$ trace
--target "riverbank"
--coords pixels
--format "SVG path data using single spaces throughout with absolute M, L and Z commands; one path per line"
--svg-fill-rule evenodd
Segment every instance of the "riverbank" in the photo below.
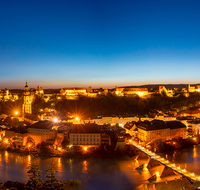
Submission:
M 84 148 L 84 149 L 80 146 L 72 146 L 65 149 L 61 149 L 57 150 L 51 149 L 44 143 L 42 145 L 29 148 L 16 148 L 7 144 L 1 142 L 0 146 L 0 150 L 4 151 L 13 152 L 19 153 L 23 155 L 27 155 L 34 154 L 38 156 L 56 157 L 69 158 L 113 158 L 128 157 L 132 158 L 138 154 L 138 150 L 133 146 L 131 145 L 127 145 L 126 144 L 124 148 L 121 148 L 113 149 L 113 147 L 108 147 L 106 148 L 102 146 L 94 148 L 95 147 Z
M 166 141 L 158 140 L 154 142 L 149 145 L 150 146 L 150 150 L 154 152 L 166 154 L 169 152 L 173 152 L 175 151 L 177 152 L 182 150 L 186 150 L 195 146 L 198 145 L 198 142 L 196 137 L 192 138 L 183 139 L 179 138 L 173 139 L 170 141 Z

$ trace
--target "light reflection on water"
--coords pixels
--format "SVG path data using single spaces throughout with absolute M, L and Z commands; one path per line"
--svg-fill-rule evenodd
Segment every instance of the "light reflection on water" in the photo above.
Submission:
M 85 160 L 81 163 L 83 163 L 83 166 L 82 173 L 87 174 L 88 173 L 87 169 L 88 171 L 88 166 L 87 168 L 88 164 L 88 162 L 89 161 Z
M 199 175 L 200 175 L 200 146 L 197 146 L 189 149 L 176 152 L 174 159 L 173 157 L 173 153 L 169 154 L 169 159 L 170 161 L 174 161 L 176 165 L 181 167 L 182 168 L 187 169 L 187 170 L 195 173 Z
M 82 181 L 83 190 L 90 190 L 112 189 L 119 190 L 123 189 L 132 190 L 135 188 L 135 185 L 139 185 L 146 181 L 145 176 L 147 171 L 144 171 L 144 174 L 141 176 L 137 173 L 135 169 L 138 163 L 128 159 L 74 159 L 52 158 L 47 158 L 43 157 L 37 160 L 37 161 L 42 171 L 43 181 L 45 177 L 45 171 L 52 162 L 55 163 L 57 174 L 57 178 L 60 180 L 78 179 Z M 0 179 L 4 182 L 8 180 L 24 182 L 28 179 L 27 174 L 27 168 L 31 163 L 31 157 L 28 155 L 21 155 L 17 153 L 11 153 L 4 151 L 0 151 Z
M 139 185 L 143 183 L 147 183 L 147 179 L 151 177 L 151 173 L 147 168 L 147 164 L 144 163 L 144 169 L 141 175 L 134 169 L 139 166 L 144 162 L 142 161 L 137 161 L 129 159 L 80 159 L 46 158 L 43 157 L 37 160 L 42 172 L 43 179 L 44 181 L 45 171 L 52 162 L 55 163 L 57 174 L 57 178 L 60 180 L 78 179 L 82 181 L 83 186 L 83 190 L 88 189 L 88 190 L 92 189 L 96 190 L 105 189 L 113 189 L 117 190 L 126 189 L 134 189 L 134 185 Z M 15 181 L 26 182 L 27 178 L 27 168 L 31 163 L 31 157 L 28 155 L 21 155 L 17 153 L 10 153 L 6 151 L 0 151 L 0 177 L 2 181 L 12 180 Z M 176 152 L 176 154 L 168 154 L 168 158 L 171 162 L 173 159 L 176 165 L 186 169 L 200 175 L 200 147 L 199 146 L 193 148 L 179 152 Z

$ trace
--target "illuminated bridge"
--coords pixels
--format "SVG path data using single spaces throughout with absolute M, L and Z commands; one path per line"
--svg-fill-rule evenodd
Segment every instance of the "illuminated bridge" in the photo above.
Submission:
M 200 175 L 198 175 L 193 172 L 187 171 L 189 170 L 184 169 L 179 166 L 176 166 L 175 163 L 173 163 L 166 159 L 162 157 L 161 157 L 153 152 L 145 148 L 140 145 L 137 144 L 132 141 L 130 141 L 130 143 L 140 150 L 142 152 L 149 156 L 151 158 L 150 163 L 152 159 L 157 161 L 165 167 L 166 166 L 182 176 L 184 176 L 194 181 L 200 181 Z M 157 175 L 156 173 L 157 177 L 159 177 L 158 174 Z

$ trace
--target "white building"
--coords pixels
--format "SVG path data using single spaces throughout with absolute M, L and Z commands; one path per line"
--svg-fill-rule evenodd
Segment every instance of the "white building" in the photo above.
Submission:
M 69 136 L 70 144 L 75 145 L 79 145 L 96 146 L 100 146 L 101 144 L 101 133 L 99 129 L 98 130 L 97 125 L 93 124 L 87 124 L 85 125 L 79 124 L 75 125 L 74 125 L 71 131 Z

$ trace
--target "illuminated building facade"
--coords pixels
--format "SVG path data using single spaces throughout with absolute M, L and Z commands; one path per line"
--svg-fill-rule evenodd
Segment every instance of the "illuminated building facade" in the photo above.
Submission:
M 136 127 L 138 130 L 136 130 L 137 134 L 137 136 L 140 140 L 146 142 L 144 143 L 152 142 L 155 140 L 159 139 L 164 140 L 170 140 L 173 138 L 178 138 L 180 137 L 184 139 L 186 138 L 186 126 L 182 123 L 179 121 L 168 121 L 154 120 L 150 122 L 149 121 L 139 122 L 135 123 Z
M 35 94 L 40 96 L 44 95 L 44 91 L 43 88 L 38 86 L 36 90 Z
M 47 138 L 48 140 L 49 134 L 49 133 L 52 129 L 54 125 L 54 123 L 49 121 L 40 121 L 28 127 L 28 131 L 29 137 L 30 137 L 34 140 L 35 144 L 41 143 L 42 141 L 46 142 Z
M 168 96 L 171 97 L 175 94 L 174 90 L 172 89 L 166 89 L 166 87 L 164 86 L 156 86 L 155 88 L 154 86 L 154 91 L 161 94 L 164 93 Z
M 191 87 L 189 83 L 188 86 L 188 92 L 200 92 L 200 85 L 192 86 Z
M 71 131 L 69 136 L 70 144 L 73 145 L 79 145 L 96 146 L 100 146 L 101 142 L 101 133 L 100 131 L 95 124 L 88 124 L 84 125 L 80 124 L 75 124 L 77 125 L 74 125 Z
M 118 96 L 124 96 L 137 95 L 141 97 L 146 96 L 149 94 L 148 91 L 148 89 L 146 88 L 120 88 L 116 87 L 114 93 Z
M 0 100 L 6 101 L 10 100 L 14 101 L 19 99 L 18 94 L 14 93 L 12 93 L 6 88 L 2 91 L 1 89 L 0 92 Z
M 27 84 L 27 81 L 26 83 L 25 90 L 23 96 L 24 94 L 24 102 L 23 107 L 22 111 L 23 109 L 22 114 L 24 115 L 26 113 L 32 114 L 32 105 L 31 107 L 33 97 L 32 96 L 29 90 L 29 88 Z
M 14 142 L 16 145 L 25 146 L 27 139 L 28 133 L 26 132 L 21 132 L 14 129 L 7 129 L 3 132 L 5 132 L 5 134 L 3 138 L 3 141 L 6 143 L 10 143 Z
M 63 88 L 65 89 L 61 89 L 60 93 L 64 95 L 73 95 L 71 96 L 76 95 L 86 95 L 86 88 Z

